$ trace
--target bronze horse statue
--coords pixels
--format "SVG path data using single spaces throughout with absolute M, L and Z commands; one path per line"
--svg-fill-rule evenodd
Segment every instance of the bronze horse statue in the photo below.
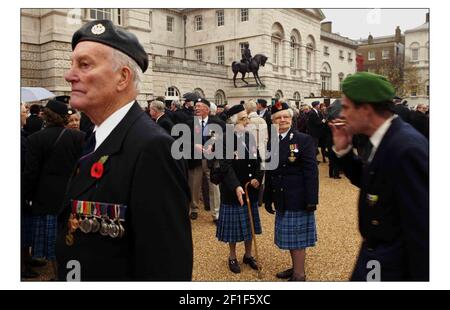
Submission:
M 239 72 L 242 74 L 242 81 L 246 83 L 248 86 L 248 82 L 244 79 L 247 72 L 252 72 L 256 82 L 258 86 L 264 86 L 264 85 L 261 81 L 258 73 L 259 67 L 260 66 L 264 66 L 268 58 L 264 55 L 260 54 L 256 54 L 252 59 L 249 65 L 246 63 L 241 62 L 233 61 L 232 66 L 231 65 L 234 74 L 233 78 L 234 86 L 237 87 L 236 84 L 236 77 Z

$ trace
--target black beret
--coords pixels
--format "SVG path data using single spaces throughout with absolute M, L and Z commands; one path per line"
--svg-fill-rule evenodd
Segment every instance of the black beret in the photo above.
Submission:
M 60 115 L 67 115 L 68 113 L 68 106 L 63 102 L 56 100 L 52 99 L 51 101 L 50 99 L 46 105 L 46 108 Z
M 315 101 L 311 103 L 312 107 L 314 107 L 320 104 L 320 102 L 319 101 Z
M 289 109 L 290 108 L 288 104 L 287 103 L 278 101 L 271 107 L 271 113 L 272 115 L 280 111 Z
M 207 99 L 203 98 L 199 98 L 195 101 L 197 102 L 201 102 L 208 106 L 209 107 L 210 107 L 210 103 Z
M 124 53 L 136 61 L 136 62 L 144 73 L 147 70 L 149 62 L 148 55 L 141 44 L 139 42 L 136 36 L 132 33 L 115 26 L 114 25 L 111 20 L 95 20 L 87 23 L 74 33 L 72 40 L 72 49 L 73 51 L 78 43 L 84 41 L 91 41 L 101 43 L 107 45 Z
M 236 104 L 228 109 L 227 113 L 227 117 L 229 118 L 235 114 L 239 113 L 240 112 L 245 110 L 245 107 L 241 104 Z
M 267 104 L 267 101 L 264 99 L 257 99 L 257 103 L 262 104 Z
M 63 102 L 66 104 L 68 104 L 70 100 L 70 96 L 64 95 L 60 96 L 58 96 L 54 98 L 54 99 L 58 101 Z
M 240 102 L 241 105 L 245 104 L 245 102 L 246 101 L 242 100 Z

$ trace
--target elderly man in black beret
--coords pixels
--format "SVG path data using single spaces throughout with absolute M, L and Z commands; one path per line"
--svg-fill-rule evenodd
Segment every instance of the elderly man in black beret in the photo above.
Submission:
M 149 119 L 136 101 L 142 76 L 148 66 L 148 55 L 135 35 L 115 26 L 108 20 L 96 20 L 83 25 L 73 36 L 71 66 L 65 77 L 72 87 L 71 106 L 85 113 L 95 125 L 94 130 L 86 144 L 68 187 L 65 206 L 59 231 L 57 253 L 60 280 L 78 279 L 88 281 L 191 280 L 193 259 L 191 229 L 188 215 L 189 191 L 186 172 L 183 162 L 174 160 L 171 154 L 172 138 L 160 127 Z M 72 271 L 70 262 L 79 262 L 79 268 Z
M 278 127 L 279 139 L 278 149 L 272 138 L 267 148 L 273 152 L 272 156 L 279 156 L 279 163 L 275 169 L 266 171 L 264 195 L 264 202 L 266 210 L 271 214 L 275 213 L 272 207 L 273 203 L 276 211 L 275 224 L 275 244 L 281 249 L 290 251 L 292 262 L 292 267 L 280 272 L 275 276 L 292 281 L 306 281 L 305 264 L 306 248 L 315 246 L 317 239 L 315 217 L 314 212 L 318 203 L 318 191 L 319 185 L 314 142 L 310 136 L 299 132 L 292 125 L 293 112 L 285 102 L 277 102 L 271 109 L 273 123 Z
M 360 188 L 359 205 L 359 229 L 363 239 L 358 259 L 351 280 L 359 281 L 429 281 L 429 147 L 426 138 L 392 112 L 393 104 L 394 88 L 385 77 L 367 72 L 358 72 L 348 77 L 343 81 L 342 118 L 331 123 L 334 143 L 333 148 L 338 157 L 346 175 L 352 183 Z M 364 152 L 359 158 L 352 151 L 352 134 L 363 134 L 370 137 Z

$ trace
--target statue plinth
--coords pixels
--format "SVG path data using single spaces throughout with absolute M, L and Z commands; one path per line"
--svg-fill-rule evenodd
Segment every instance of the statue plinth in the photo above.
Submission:
M 242 87 L 240 88 L 236 88 L 230 89 L 227 93 L 227 97 L 228 105 L 232 106 L 235 104 L 239 104 L 241 100 L 247 101 L 253 99 L 256 103 L 256 99 L 264 99 L 270 104 L 272 96 L 270 92 L 262 87 Z

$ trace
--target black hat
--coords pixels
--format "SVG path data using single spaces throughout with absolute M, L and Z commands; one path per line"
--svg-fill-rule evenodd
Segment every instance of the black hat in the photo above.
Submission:
M 320 104 L 320 102 L 318 101 L 314 101 L 311 103 L 312 107 L 314 107 Z
M 218 103 L 217 108 L 223 108 L 226 106 L 223 104 L 219 104 Z
M 267 101 L 264 99 L 257 99 L 257 103 L 262 104 L 263 104 L 267 105 Z
M 240 112 L 245 110 L 245 107 L 241 104 L 237 104 L 228 109 L 227 113 L 227 117 L 229 118 L 235 114 L 239 113 Z
M 63 102 L 56 100 L 52 99 L 51 101 L 50 99 L 46 105 L 46 108 L 60 115 L 67 115 L 68 113 L 68 106 Z
M 209 107 L 210 107 L 210 103 L 207 99 L 203 98 L 199 98 L 195 101 L 197 102 L 201 102 L 208 106 Z
M 60 96 L 58 96 L 54 98 L 56 100 L 62 102 L 66 104 L 68 104 L 70 100 L 70 96 L 64 95 Z
M 280 111 L 289 109 L 290 108 L 288 104 L 287 103 L 278 101 L 271 107 L 271 113 L 272 115 Z
M 242 100 L 240 102 L 241 105 L 245 104 L 245 102 L 246 101 Z
M 78 43 L 84 41 L 89 41 L 98 42 L 107 45 L 124 53 L 136 61 L 136 62 L 144 73 L 148 67 L 149 60 L 148 59 L 148 55 L 134 34 L 115 26 L 114 25 L 111 20 L 95 20 L 87 23 L 74 33 L 72 40 L 72 49 L 73 51 Z

